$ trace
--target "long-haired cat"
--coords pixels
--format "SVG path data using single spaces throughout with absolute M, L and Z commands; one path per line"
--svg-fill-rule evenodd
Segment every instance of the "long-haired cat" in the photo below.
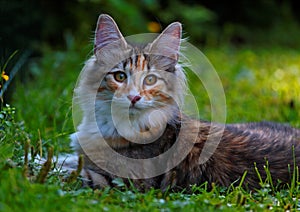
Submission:
M 298 166 L 300 162 L 300 130 L 288 126 L 265 122 L 261 123 L 233 124 L 227 125 L 207 122 L 193 119 L 181 113 L 186 87 L 186 78 L 183 69 L 179 63 L 181 38 L 182 31 L 180 23 L 176 22 L 171 24 L 153 41 L 144 45 L 131 43 L 123 37 L 113 19 L 109 16 L 104 14 L 99 16 L 94 43 L 94 53 L 84 66 L 78 86 L 75 91 L 76 100 L 80 105 L 83 112 L 83 119 L 76 132 L 71 137 L 73 146 L 78 154 L 83 154 L 85 163 L 82 174 L 87 184 L 94 188 L 98 187 L 113 186 L 112 180 L 121 177 L 127 183 L 131 183 L 140 190 L 152 188 L 168 189 L 189 189 L 190 185 L 199 185 L 205 182 L 228 186 L 237 181 L 247 172 L 243 183 L 247 187 L 252 188 L 259 187 L 259 179 L 256 168 L 263 179 L 266 179 L 266 173 L 264 168 L 267 162 L 274 183 L 280 182 L 289 183 L 293 175 L 294 166 Z M 214 152 L 202 152 L 211 148 L 204 148 L 205 145 L 215 145 Z M 169 152 L 173 151 L 165 157 L 159 157 Z M 131 161 L 143 161 L 135 163 L 131 164 Z

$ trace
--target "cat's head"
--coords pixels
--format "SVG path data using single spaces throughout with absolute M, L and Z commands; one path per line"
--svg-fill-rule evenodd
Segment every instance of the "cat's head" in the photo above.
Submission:
M 186 79 L 182 68 L 178 63 L 180 52 L 181 37 L 182 31 L 181 24 L 177 22 L 171 24 L 153 41 L 144 45 L 138 45 L 130 44 L 122 35 L 113 19 L 107 15 L 100 15 L 95 33 L 94 48 L 94 55 L 86 62 L 77 91 L 81 100 L 84 113 L 84 118 L 86 122 L 93 120 L 92 116 L 96 116 L 97 123 L 102 135 L 107 138 L 114 138 L 121 137 L 131 141 L 142 143 L 159 135 L 154 130 L 163 130 L 167 123 L 172 123 L 176 118 L 182 105 L 186 87 Z M 92 102 L 87 99 L 94 99 Z M 93 109 L 96 113 L 92 113 Z

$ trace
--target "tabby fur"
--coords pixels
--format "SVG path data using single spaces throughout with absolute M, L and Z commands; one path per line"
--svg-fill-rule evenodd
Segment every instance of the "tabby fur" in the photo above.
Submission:
M 85 63 L 79 84 L 75 91 L 80 105 L 83 111 L 83 119 L 76 132 L 71 136 L 72 144 L 78 155 L 83 154 L 85 163 L 82 173 L 84 183 L 94 188 L 101 188 L 114 185 L 113 180 L 120 177 L 102 168 L 103 161 L 96 158 L 107 150 L 108 146 L 102 145 L 104 141 L 119 154 L 131 158 L 142 159 L 155 157 L 167 151 L 175 142 L 179 143 L 180 149 L 165 161 L 166 169 L 164 173 L 150 178 L 131 179 L 122 178 L 127 185 L 132 184 L 141 191 L 151 188 L 189 190 L 191 185 L 200 185 L 207 182 L 209 186 L 213 183 L 223 186 L 229 186 L 233 183 L 238 183 L 245 172 L 247 172 L 243 184 L 246 188 L 259 188 L 257 169 L 264 181 L 267 176 L 265 169 L 267 164 L 274 184 L 291 182 L 294 166 L 300 165 L 300 130 L 289 126 L 268 122 L 241 124 L 230 124 L 226 125 L 197 120 L 189 117 L 181 113 L 186 86 L 186 79 L 182 66 L 177 62 L 180 56 L 181 30 L 181 24 L 177 22 L 170 25 L 151 43 L 144 45 L 136 45 L 128 43 L 120 32 L 113 19 L 107 15 L 100 15 L 97 25 L 94 50 L 94 55 Z M 199 162 L 203 148 L 206 142 L 213 142 L 220 139 L 217 149 Z M 194 146 L 178 165 L 173 168 L 172 163 L 184 148 L 190 145 Z M 130 110 L 129 119 L 133 125 L 128 127 L 124 113 L 125 109 Z M 111 111 L 112 99 L 116 99 L 116 110 Z M 76 161 L 71 161 L 66 165 L 75 167 Z M 118 117 L 118 121 L 114 122 L 112 112 Z M 158 81 L 152 86 L 153 78 Z M 139 84 L 144 78 L 144 84 Z M 150 73 L 156 75 L 148 77 Z M 98 144 L 102 148 L 95 148 Z M 155 113 L 158 108 L 160 113 Z M 166 36 L 173 38 L 169 40 Z

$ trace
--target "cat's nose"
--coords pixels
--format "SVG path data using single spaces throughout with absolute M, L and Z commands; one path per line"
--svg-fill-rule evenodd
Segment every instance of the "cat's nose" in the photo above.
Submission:
M 140 97 L 142 96 L 136 95 L 137 96 L 133 95 L 129 95 L 127 96 L 130 101 L 131 101 L 132 105 L 133 105 L 142 98 Z

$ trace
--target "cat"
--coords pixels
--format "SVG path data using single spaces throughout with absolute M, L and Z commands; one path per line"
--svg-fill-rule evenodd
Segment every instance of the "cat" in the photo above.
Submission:
M 178 22 L 172 23 L 158 36 L 153 41 L 144 45 L 131 43 L 124 38 L 114 20 L 109 15 L 101 14 L 98 19 L 94 42 L 94 54 L 87 60 L 80 76 L 80 80 L 75 92 L 75 98 L 83 112 L 83 118 L 75 133 L 71 135 L 72 145 L 78 155 L 84 155 L 84 167 L 81 173 L 85 185 L 95 188 L 112 187 L 115 179 L 122 178 L 125 184 L 134 186 L 141 191 L 153 188 L 160 189 L 164 191 L 168 189 L 179 190 L 189 190 L 191 185 L 214 184 L 227 187 L 234 183 L 239 183 L 244 173 L 246 174 L 242 184 L 249 189 L 258 188 L 260 180 L 257 170 L 264 181 L 268 177 L 264 167 L 267 165 L 272 177 L 273 183 L 290 183 L 294 172 L 300 163 L 300 130 L 289 126 L 270 122 L 235 124 L 224 124 L 212 123 L 191 118 L 181 112 L 187 85 L 184 70 L 179 61 L 182 38 L 182 25 Z M 155 160 L 168 151 L 175 146 L 175 150 L 162 160 Z M 215 147 L 214 152 L 204 152 L 206 143 Z M 64 165 L 74 166 L 77 162 L 73 159 Z M 129 164 L 129 160 L 143 163 Z

